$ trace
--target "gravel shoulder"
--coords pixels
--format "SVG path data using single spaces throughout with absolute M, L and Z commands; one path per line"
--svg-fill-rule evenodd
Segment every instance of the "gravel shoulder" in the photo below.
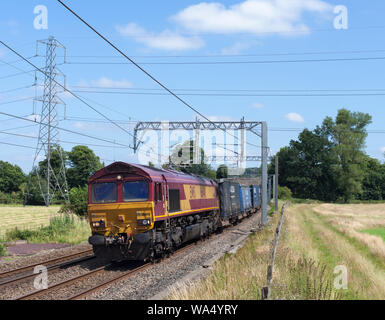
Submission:
M 54 250 L 50 245 L 37 245 L 39 249 L 37 253 L 34 253 L 34 250 L 30 250 L 30 251 L 26 253 L 31 255 L 13 256 L 2 257 L 0 260 L 0 273 L 3 272 L 29 265 L 47 261 L 48 260 L 57 258 L 62 257 L 89 249 L 93 248 L 87 243 L 81 243 L 83 244 L 76 245 L 54 246 Z M 37 248 L 36 246 L 32 246 L 31 249 Z M 14 250 L 18 250 L 16 247 Z

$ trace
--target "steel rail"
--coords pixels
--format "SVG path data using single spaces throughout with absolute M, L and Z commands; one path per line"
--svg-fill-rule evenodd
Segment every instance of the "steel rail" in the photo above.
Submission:
M 68 300 L 79 300 L 84 298 L 92 294 L 112 285 L 118 282 L 126 279 L 141 271 L 146 269 L 152 265 L 152 263 L 147 263 L 132 270 L 131 270 L 124 274 L 114 278 L 110 280 L 108 280 L 101 284 L 89 289 L 82 292 L 69 298 Z M 174 253 L 177 254 L 181 253 L 184 251 L 198 244 L 200 242 L 198 241 L 195 242 L 180 248 Z
M 15 300 L 30 300 L 37 297 L 41 296 L 66 286 L 82 280 L 89 277 L 109 270 L 106 269 L 115 265 L 109 263 L 108 265 L 97 268 L 82 275 L 76 276 L 70 279 L 62 281 L 45 289 L 35 291 L 31 293 L 26 294 L 16 298 Z M 146 263 L 146 264 L 126 272 L 113 279 L 106 281 L 83 292 L 78 295 L 69 298 L 69 300 L 73 300 L 80 299 L 90 294 L 98 291 L 114 283 L 124 279 L 136 273 L 149 267 L 152 263 Z M 185 250 L 198 243 L 196 242 L 181 248 L 174 253 L 179 253 Z
M 70 259 L 77 256 L 82 255 L 93 252 L 92 248 L 87 250 L 83 251 L 69 255 L 53 259 L 48 260 L 33 264 L 23 267 L 0 273 L 0 279 L 2 279 L 15 274 L 20 273 L 27 271 L 33 270 L 36 266 L 53 264 L 62 260 L 65 260 Z
M 115 283 L 123 280 L 131 276 L 132 276 L 140 271 L 148 268 L 151 264 L 152 263 L 147 263 L 130 271 L 113 279 L 106 281 L 99 285 L 95 286 L 69 298 L 68 300 L 79 300 L 88 296 L 105 288 L 110 286 Z
M 87 256 L 81 258 L 63 263 L 58 265 L 54 265 L 47 268 L 47 269 L 50 273 L 50 275 L 57 272 L 62 268 L 64 268 L 68 266 L 74 265 L 78 263 L 87 261 L 96 258 L 96 256 Z M 3 282 L 0 282 L 0 288 L 12 284 L 26 280 L 36 277 L 39 274 L 36 274 L 32 273 L 27 275 L 7 280 Z
M 25 295 L 23 295 L 15 299 L 16 300 L 29 300 L 36 297 L 49 293 L 55 290 L 65 286 L 81 280 L 91 275 L 94 275 L 101 272 L 105 271 L 105 269 L 112 265 L 106 265 L 108 266 L 103 266 L 88 272 L 82 275 L 71 278 L 72 279 L 62 281 L 54 285 L 50 286 L 46 289 L 41 289 Z

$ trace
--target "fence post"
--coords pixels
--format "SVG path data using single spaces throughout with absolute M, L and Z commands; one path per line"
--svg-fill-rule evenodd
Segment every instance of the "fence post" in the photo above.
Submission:
M 277 246 L 278 246 L 278 242 L 282 225 L 286 204 L 286 202 L 282 207 L 280 220 L 279 221 L 277 228 L 276 227 L 274 238 L 272 242 L 272 247 L 270 253 L 269 266 L 268 264 L 267 271 L 267 284 L 266 286 L 262 288 L 261 292 L 262 300 L 266 300 L 270 299 L 271 291 L 271 285 L 273 277 L 275 259 Z

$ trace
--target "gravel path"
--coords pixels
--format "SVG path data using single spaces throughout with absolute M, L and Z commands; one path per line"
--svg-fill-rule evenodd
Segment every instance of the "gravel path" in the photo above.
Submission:
M 227 229 L 221 234 L 213 236 L 209 239 L 194 246 L 188 249 L 179 255 L 177 254 L 162 262 L 154 265 L 133 276 L 86 298 L 90 300 L 145 300 L 150 299 L 189 274 L 199 269 L 203 270 L 209 260 L 219 256 L 231 250 L 238 239 L 243 235 L 247 235 L 252 229 L 256 229 L 261 216 L 258 214 L 246 219 L 241 223 L 236 226 Z
M 19 245 L 18 245 L 7 247 L 7 251 L 9 256 L 19 256 L 32 255 L 40 252 L 43 251 L 55 249 L 59 249 L 64 248 L 69 246 L 71 245 L 65 244 L 21 244 Z

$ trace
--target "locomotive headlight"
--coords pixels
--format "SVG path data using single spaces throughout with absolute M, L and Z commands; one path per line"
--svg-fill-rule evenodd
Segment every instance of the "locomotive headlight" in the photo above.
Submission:
M 92 226 L 96 228 L 105 228 L 105 221 L 102 219 L 99 221 L 92 222 Z
M 147 226 L 151 224 L 151 220 L 147 219 L 138 219 L 137 222 L 138 226 Z

